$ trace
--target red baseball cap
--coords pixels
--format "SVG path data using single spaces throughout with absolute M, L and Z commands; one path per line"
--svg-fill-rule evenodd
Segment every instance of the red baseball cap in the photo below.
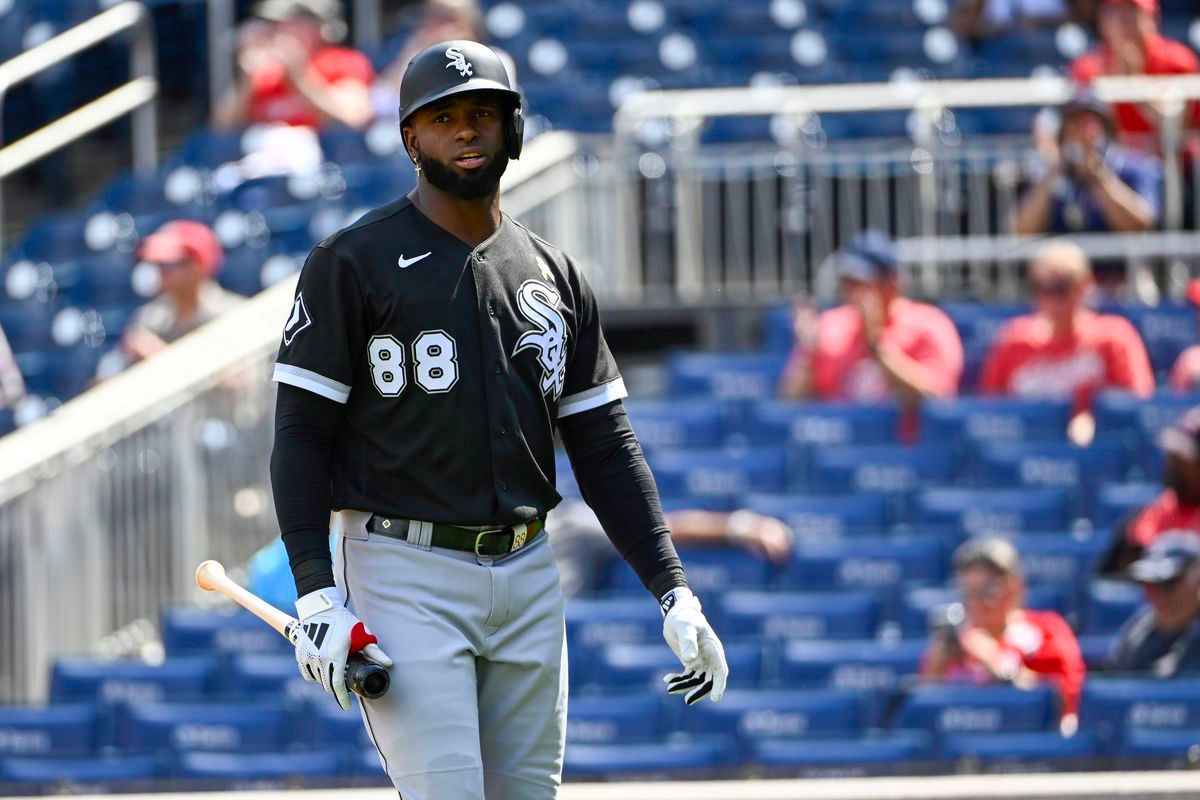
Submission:
M 1106 4 L 1129 3 L 1134 5 L 1150 13 L 1158 13 L 1158 0 L 1106 0 Z
M 1186 296 L 1189 301 L 1195 305 L 1200 306 L 1200 278 L 1190 279 L 1187 285 Z
M 223 261 L 223 250 L 214 232 L 205 224 L 190 220 L 176 220 L 164 224 L 156 231 L 143 239 L 138 248 L 138 258 L 155 263 L 170 263 L 187 259 L 197 264 L 210 276 L 217 272 Z

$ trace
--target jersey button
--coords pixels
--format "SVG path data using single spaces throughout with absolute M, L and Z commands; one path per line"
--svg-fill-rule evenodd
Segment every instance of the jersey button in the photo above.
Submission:
M 499 486 L 502 492 L 503 491 L 507 492 L 508 488 L 508 486 L 506 482 L 501 482 Z
M 507 432 L 506 428 L 503 424 L 498 427 L 498 432 L 500 436 L 505 436 Z
M 494 366 L 494 370 L 493 370 L 495 374 L 502 374 L 502 366 L 500 362 L 496 362 Z
M 496 316 L 496 310 L 494 302 L 488 302 L 488 309 L 489 313 L 492 317 Z

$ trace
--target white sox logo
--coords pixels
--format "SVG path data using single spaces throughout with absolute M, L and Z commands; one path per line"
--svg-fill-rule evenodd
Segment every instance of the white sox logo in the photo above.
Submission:
M 564 386 L 567 352 L 567 330 L 565 320 L 557 307 L 561 299 L 558 292 L 546 284 L 536 280 L 526 280 L 518 290 L 518 307 L 522 315 L 538 329 L 522 334 L 518 340 L 512 356 L 531 348 L 538 350 L 538 361 L 543 369 L 541 387 L 544 394 L 556 400 L 560 397 Z
M 460 48 L 456 47 L 450 47 L 445 52 L 445 56 L 451 61 L 446 66 L 446 68 L 454 67 L 458 70 L 461 77 L 469 77 L 473 75 L 473 69 L 471 63 L 467 61 Z

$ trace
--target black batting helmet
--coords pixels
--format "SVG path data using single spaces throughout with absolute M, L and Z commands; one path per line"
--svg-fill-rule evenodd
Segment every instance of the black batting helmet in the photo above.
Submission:
M 445 97 L 471 91 L 490 91 L 499 92 L 511 101 L 512 108 L 505 127 L 507 155 L 511 158 L 519 158 L 523 140 L 523 119 L 521 111 L 521 94 L 513 89 L 506 68 L 498 55 L 490 48 L 480 43 L 468 40 L 447 40 L 421 51 L 409 62 L 401 82 L 399 118 L 401 126 L 420 108 Z

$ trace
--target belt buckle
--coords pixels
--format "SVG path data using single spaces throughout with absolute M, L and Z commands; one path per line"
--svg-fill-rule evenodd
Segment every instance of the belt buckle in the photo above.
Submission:
M 480 558 L 493 556 L 487 556 L 481 552 L 481 544 L 486 536 L 504 532 L 507 528 L 494 528 L 478 532 L 475 539 L 474 550 L 475 555 Z

